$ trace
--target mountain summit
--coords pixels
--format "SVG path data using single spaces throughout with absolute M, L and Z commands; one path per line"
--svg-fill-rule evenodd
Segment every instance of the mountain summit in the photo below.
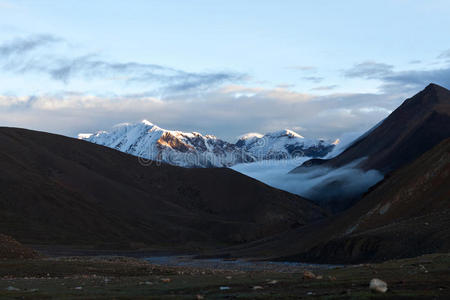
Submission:
M 329 176 L 312 187 L 305 196 L 329 208 L 334 212 L 345 210 L 359 200 L 364 192 L 371 186 L 375 184 L 385 175 L 410 163 L 445 139 L 450 137 L 450 91 L 435 84 L 430 84 L 422 91 L 405 101 L 383 121 L 356 140 L 343 152 L 337 156 L 328 160 L 322 159 L 314 159 L 306 161 L 300 166 L 294 169 L 289 173 L 312 174 L 319 172 L 336 175 Z M 357 185 L 358 178 L 367 184 L 362 188 L 355 189 L 355 193 L 348 193 L 350 187 Z M 360 173 L 360 177 L 350 176 L 343 176 L 345 169 Z M 375 172 L 380 175 L 370 177 Z
M 346 165 L 358 159 L 363 159 L 357 166 L 364 170 L 375 169 L 385 173 L 396 169 L 412 161 L 439 143 L 446 138 L 450 137 L 450 91 L 436 84 L 430 84 L 423 90 L 411 98 L 407 99 L 378 126 L 358 139 L 341 154 L 329 160 L 306 161 L 300 168 L 294 169 L 293 173 L 308 165 L 321 165 L 334 168 Z

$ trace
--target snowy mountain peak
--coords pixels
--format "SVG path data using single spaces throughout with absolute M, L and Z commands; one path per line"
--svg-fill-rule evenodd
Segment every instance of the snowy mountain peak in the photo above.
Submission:
M 163 129 L 145 119 L 136 124 L 124 123 L 114 126 L 110 132 L 100 131 L 94 134 L 79 134 L 78 138 L 151 160 L 160 161 L 175 165 L 186 167 L 225 167 L 244 162 L 250 162 L 268 159 L 289 159 L 293 154 L 302 156 L 321 157 L 327 154 L 333 149 L 334 145 L 320 140 L 310 140 L 305 138 L 293 131 L 287 129 L 263 135 L 258 133 L 249 133 L 243 136 L 234 144 L 222 140 L 212 135 L 203 135 L 198 132 L 187 132 L 168 130 Z
M 143 124 L 149 126 L 153 126 L 155 125 L 151 122 L 145 119 L 144 119 L 140 122 Z
M 239 140 L 246 140 L 254 138 L 261 138 L 265 135 L 259 133 L 255 133 L 251 132 L 253 133 L 248 133 L 243 135 L 239 137 Z
M 297 133 L 293 131 L 288 129 L 284 129 L 284 130 L 277 131 L 265 134 L 268 136 L 276 137 L 280 137 L 285 136 L 292 138 L 298 138 L 303 139 L 304 137 Z
M 79 139 L 86 139 L 90 138 L 93 134 L 91 133 L 79 133 L 77 137 Z

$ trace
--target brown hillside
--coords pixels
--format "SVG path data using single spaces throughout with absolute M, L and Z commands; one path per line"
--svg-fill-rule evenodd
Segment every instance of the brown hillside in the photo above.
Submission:
M 310 202 L 297 196 L 275 189 L 229 169 L 186 169 L 163 164 L 146 166 L 141 165 L 136 157 L 84 141 L 46 133 L 14 128 L 0 128 L 0 227 L 4 233 L 12 235 L 22 242 L 44 244 L 93 245 L 113 248 L 125 246 L 132 243 L 144 245 L 157 245 L 166 247 L 215 246 L 252 240 L 283 231 L 293 226 L 300 226 L 322 217 L 323 211 Z
M 23 259 L 34 258 L 39 257 L 38 253 L 35 251 L 22 245 L 22 244 L 10 237 L 2 234 L 0 234 L 0 259 Z

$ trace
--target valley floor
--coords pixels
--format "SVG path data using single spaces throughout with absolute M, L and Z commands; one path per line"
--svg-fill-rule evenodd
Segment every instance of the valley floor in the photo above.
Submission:
M 382 298 L 393 299 L 403 298 L 450 299 L 450 254 L 433 254 L 410 259 L 394 260 L 379 264 L 370 264 L 333 268 L 318 266 L 302 266 L 296 265 L 283 271 L 270 270 L 243 270 L 237 263 L 235 268 L 221 269 L 217 267 L 169 266 L 133 258 L 100 256 L 92 257 L 66 257 L 23 260 L 0 260 L 0 299 L 297 299 L 301 298 L 352 299 Z M 369 289 L 369 281 L 373 278 L 379 278 L 387 282 L 389 290 L 384 294 L 372 294 Z M 306 270 L 315 274 L 315 278 L 310 274 Z

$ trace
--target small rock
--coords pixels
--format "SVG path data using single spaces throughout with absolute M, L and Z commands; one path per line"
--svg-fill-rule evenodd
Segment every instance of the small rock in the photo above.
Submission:
M 270 280 L 272 281 L 268 281 L 268 285 L 269 284 L 273 285 L 278 283 L 278 281 L 276 280 Z
M 421 263 L 419 266 L 421 270 L 425 273 L 428 273 L 428 271 L 425 267 L 425 265 L 424 267 Z
M 226 279 L 230 280 L 231 278 L 232 280 L 232 276 L 226 276 Z
M 316 275 L 316 279 L 320 280 L 324 278 L 323 277 L 322 275 L 318 275 L 317 277 Z
M 369 286 L 370 290 L 375 292 L 384 293 L 388 290 L 387 285 L 387 283 L 377 278 L 375 278 L 371 280 Z
M 230 287 L 226 286 L 222 286 L 218 289 L 223 290 L 230 290 Z
M 309 271 L 304 271 L 303 276 L 304 279 L 315 279 L 316 277 L 317 276 L 313 273 Z
M 264 288 L 261 286 L 253 286 L 253 290 L 259 290 Z
M 11 291 L 19 291 L 21 290 L 12 286 L 8 286 L 6 289 L 6 290 Z
M 171 279 L 169 278 L 163 278 L 160 280 L 164 283 L 168 283 L 171 282 Z
M 199 294 L 197 294 L 196 297 L 197 300 L 203 300 L 204 298 L 204 296 Z
M 153 285 L 153 283 L 149 281 L 144 282 L 145 285 Z M 169 281 L 170 283 L 170 280 Z
M 76 287 L 73 289 L 78 290 L 82 290 L 84 288 L 80 286 L 81 287 Z
M 336 277 L 334 276 L 328 276 L 328 279 L 332 281 L 336 281 Z

